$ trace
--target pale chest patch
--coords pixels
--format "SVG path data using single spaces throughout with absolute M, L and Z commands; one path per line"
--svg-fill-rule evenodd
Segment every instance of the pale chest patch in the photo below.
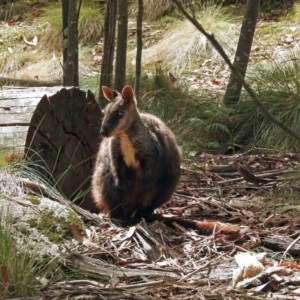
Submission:
M 125 162 L 127 166 L 136 169 L 138 169 L 140 165 L 138 160 L 136 158 L 136 148 L 135 150 L 127 134 L 122 134 L 120 137 L 120 142 L 121 152 L 123 156 Z

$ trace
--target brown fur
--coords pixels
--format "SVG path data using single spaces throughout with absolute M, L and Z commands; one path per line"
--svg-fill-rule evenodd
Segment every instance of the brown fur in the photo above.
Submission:
M 92 182 L 92 191 L 96 205 L 112 218 L 124 220 L 131 217 L 135 212 L 146 213 L 153 213 L 154 209 L 167 202 L 173 194 L 180 176 L 181 153 L 171 130 L 158 118 L 150 114 L 142 113 L 138 111 L 132 88 L 126 85 L 120 94 L 106 87 L 101 87 L 105 96 L 110 102 L 105 109 L 105 113 L 100 132 L 104 138 L 99 150 Z

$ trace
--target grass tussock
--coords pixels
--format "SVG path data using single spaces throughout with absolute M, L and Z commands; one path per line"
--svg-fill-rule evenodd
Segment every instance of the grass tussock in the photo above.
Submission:
M 95 44 L 99 42 L 102 37 L 103 33 L 103 24 L 104 20 L 102 16 L 102 12 L 100 9 L 100 5 L 94 2 L 90 3 L 88 7 L 83 5 L 80 14 L 79 22 L 78 27 L 78 36 L 80 45 L 86 45 Z
M 0 277 L 0 299 L 7 299 L 13 297 L 24 297 L 36 295 L 43 285 L 43 280 L 45 284 L 48 280 L 47 277 L 54 268 L 57 263 L 53 261 L 50 262 L 49 258 L 43 258 L 37 259 L 37 256 L 31 253 L 26 252 L 26 248 L 31 246 L 29 241 L 24 240 L 23 247 L 22 249 L 18 248 L 15 243 L 15 237 L 11 232 L 10 227 L 14 221 L 9 212 L 0 208 L 0 220 L 1 224 L 0 229 L 0 264 L 1 268 Z
M 37 55 L 30 51 L 22 51 L 24 52 L 20 52 L 6 53 L 1 56 L 0 57 L 0 72 L 3 73 L 11 73 L 16 71 L 27 66 L 30 63 L 34 63 L 37 59 Z
M 0 210 L 0 218 L 1 222 L 0 231 L 0 263 L 1 267 L 0 278 L 1 283 L 0 288 L 0 299 L 6 299 L 10 296 L 26 296 L 33 295 L 37 288 L 38 284 L 36 278 L 37 274 L 36 269 L 34 266 L 35 262 L 28 254 L 18 252 L 15 246 L 14 240 L 10 233 L 9 226 L 12 221 L 7 213 Z
M 300 132 L 300 62 L 298 58 L 298 53 L 285 54 L 285 59 L 270 61 L 266 63 L 255 66 L 249 73 L 249 80 L 256 89 L 260 99 L 269 112 L 287 126 L 291 128 L 296 132 Z M 250 98 L 239 103 L 238 112 L 232 119 L 233 129 L 233 140 L 238 144 L 278 150 L 293 151 L 298 151 L 300 146 L 300 142 L 291 137 L 281 129 L 266 118 Z
M 300 1 L 298 0 L 296 0 L 293 6 L 293 18 L 298 19 L 300 18 Z
M 78 26 L 78 36 L 79 44 L 83 46 L 97 43 L 101 38 L 103 34 L 103 28 L 101 24 L 103 23 L 102 15 L 99 4 L 91 1 L 85 1 L 82 5 L 80 11 Z M 52 4 L 51 5 L 51 9 L 49 6 L 45 11 L 40 18 L 40 22 L 48 25 L 46 29 L 41 37 L 41 41 L 40 45 L 45 50 L 46 48 L 49 52 L 54 51 L 62 51 L 62 12 L 61 3 Z
M 61 78 L 62 74 L 62 68 L 60 62 L 60 58 L 54 57 L 49 56 L 51 55 L 39 55 L 35 53 L 31 52 L 24 52 L 20 53 L 16 53 L 10 54 L 5 57 L 0 57 L 0 72 L 8 77 L 12 77 L 20 79 L 41 80 L 49 80 Z
M 175 9 L 175 4 L 170 0 L 144 0 L 143 3 L 143 8 L 144 12 L 143 15 L 144 19 L 148 21 L 152 21 L 170 12 Z M 132 5 L 130 9 L 131 11 L 130 13 L 132 16 L 137 14 L 137 3 L 133 5 Z
M 15 20 L 20 19 L 21 16 L 26 15 L 31 15 L 33 14 L 33 10 L 32 6 L 29 2 L 25 1 L 2 1 L 7 4 L 0 6 L 0 20 L 3 21 L 7 22 L 11 20 Z
M 62 41 L 62 30 L 58 28 L 48 25 L 40 39 L 39 45 L 37 46 L 37 50 L 40 51 L 46 51 L 47 53 L 56 52 L 62 52 L 63 48 Z
M 9 202 L 13 198 L 23 199 L 25 196 L 24 190 L 17 176 L 25 175 L 29 171 L 20 160 L 9 164 L 1 165 L 0 172 L 0 195 L 1 199 L 0 204 L 0 264 L 1 268 L 0 277 L 0 299 L 7 299 L 13 297 L 23 297 L 36 295 L 43 285 L 56 277 L 52 271 L 57 267 L 57 262 L 53 260 L 51 262 L 48 256 L 41 256 L 40 250 L 32 240 L 26 236 L 31 234 L 31 233 L 20 219 L 13 216 Z
M 163 62 L 164 66 L 167 67 L 177 74 L 190 70 L 197 66 L 207 59 L 220 60 L 220 58 L 207 39 L 188 21 L 183 21 L 175 28 L 167 33 L 156 45 L 143 51 L 143 64 L 146 65 L 150 63 Z M 197 13 L 197 17 L 205 29 L 209 32 L 213 33 L 222 46 L 228 54 L 234 54 L 236 42 L 239 34 L 239 29 L 236 23 L 236 17 L 233 17 L 229 10 L 218 5 L 203 5 L 201 9 Z
M 143 0 L 143 13 L 145 21 L 151 21 L 159 19 L 161 17 L 173 12 L 177 7 L 175 3 L 171 0 Z M 222 4 L 223 1 L 215 0 L 203 0 L 197 1 L 183 0 L 178 1 L 187 9 L 197 10 L 205 5 L 209 5 Z M 136 16 L 137 10 L 137 5 L 135 2 L 130 8 L 132 16 Z
M 35 296 L 39 295 L 41 289 L 48 285 L 60 280 L 66 280 L 70 277 L 60 268 L 59 259 L 66 251 L 65 244 L 71 236 L 70 224 L 76 224 L 79 228 L 83 228 L 83 223 L 73 211 L 67 209 L 63 209 L 59 203 L 54 202 L 50 205 L 47 201 L 43 205 L 41 203 L 43 198 L 30 193 L 23 186 L 23 181 L 29 180 L 43 187 L 57 200 L 61 196 L 56 188 L 52 185 L 34 168 L 34 164 L 24 161 L 21 157 L 10 162 L 2 163 L 8 156 L 7 151 L 0 150 L 0 283 L 0 299 L 17 298 Z M 31 205 L 19 205 L 13 202 L 16 199 L 27 204 L 26 200 L 31 202 Z M 39 208 L 34 205 L 42 205 Z

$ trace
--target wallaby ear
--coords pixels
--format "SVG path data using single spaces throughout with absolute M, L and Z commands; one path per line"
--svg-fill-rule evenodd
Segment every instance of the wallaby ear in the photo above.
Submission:
M 111 89 L 106 86 L 102 86 L 102 90 L 105 97 L 108 101 L 111 101 L 118 95 L 116 91 L 115 93 L 115 91 Z
M 134 92 L 131 86 L 128 85 L 124 87 L 122 91 L 122 98 L 126 101 L 131 102 L 131 101 L 135 102 L 134 93 Z

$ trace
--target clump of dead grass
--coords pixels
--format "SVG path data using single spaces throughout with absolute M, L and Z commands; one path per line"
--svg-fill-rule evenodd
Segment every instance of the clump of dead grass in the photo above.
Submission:
M 36 54 L 30 51 L 22 51 L 18 52 L 8 53 L 3 53 L 1 57 L 0 58 L 0 72 L 6 74 L 12 73 L 24 67 L 30 63 L 31 63 L 37 60 Z
M 103 34 L 102 20 L 102 16 L 99 4 L 89 1 L 85 1 L 81 7 L 79 16 L 78 29 L 78 36 L 79 44 L 83 46 L 93 44 L 98 42 L 101 38 Z M 51 4 L 40 18 L 41 22 L 48 25 L 43 34 L 41 38 L 41 44 L 44 50 L 49 52 L 54 51 L 62 51 L 62 12 L 61 3 L 56 4 Z
M 144 0 L 143 3 L 143 15 L 144 19 L 148 21 L 152 21 L 157 19 L 174 11 L 177 7 L 175 3 L 171 0 Z M 191 4 L 192 1 L 188 0 L 180 0 L 179 2 L 185 7 L 191 8 L 196 10 L 204 4 L 204 5 L 208 2 L 211 4 L 222 2 L 223 1 L 215 1 L 213 0 L 205 1 L 199 0 L 201 1 L 195 1 Z M 134 3 L 133 4 L 130 8 L 130 13 L 132 16 L 136 16 L 137 10 L 137 5 L 138 4 Z
M 218 54 L 213 48 L 207 39 L 188 21 L 182 21 L 176 28 L 169 32 L 155 45 L 150 48 L 143 51 L 143 61 L 144 65 L 156 62 L 162 62 L 164 66 L 172 70 L 175 74 L 179 74 L 185 71 L 189 71 L 197 65 L 201 64 L 205 59 L 212 58 L 217 61 L 221 60 Z M 222 46 L 229 55 L 234 54 L 236 42 L 239 34 L 239 27 L 235 22 L 235 18 L 225 9 L 220 6 L 203 6 L 201 11 L 196 14 L 203 27 L 209 32 L 213 33 Z
M 154 20 L 166 14 L 174 9 L 175 5 L 171 0 L 144 0 L 143 3 L 143 7 L 144 13 L 143 11 L 143 16 L 145 20 L 150 21 Z M 137 11 L 137 4 L 131 7 L 131 15 L 136 15 Z
M 55 52 L 62 52 L 63 48 L 62 41 L 62 29 L 60 28 L 53 27 L 53 26 L 49 24 L 41 37 L 40 42 L 37 48 L 38 51 L 44 51 L 48 53 Z
M 23 1 L 4 1 L 1 3 L 6 2 L 8 2 L 4 5 L 0 5 L 0 20 L 3 21 L 7 22 L 13 20 L 20 20 L 24 14 L 32 14 L 32 6 L 30 3 Z
M 93 2 L 87 6 L 83 6 L 81 10 L 80 15 L 78 27 L 78 37 L 80 45 L 84 46 L 87 45 L 94 44 L 99 42 L 103 34 L 103 19 L 101 11 L 99 6 Z

